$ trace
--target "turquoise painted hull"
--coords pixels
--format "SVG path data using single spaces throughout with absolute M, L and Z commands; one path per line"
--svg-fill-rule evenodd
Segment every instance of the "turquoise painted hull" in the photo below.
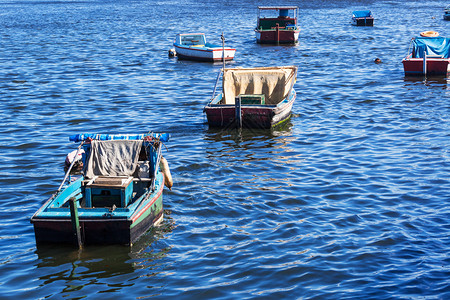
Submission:
M 73 229 L 70 210 L 67 204 L 71 197 L 77 198 L 80 228 L 83 244 L 119 244 L 130 245 L 155 224 L 161 220 L 163 215 L 163 197 L 164 177 L 158 170 L 154 191 L 144 188 L 147 182 L 136 180 L 132 183 L 136 190 L 143 189 L 143 193 L 137 193 L 141 196 L 131 200 L 130 204 L 123 208 L 94 207 L 88 208 L 81 206 L 86 197 L 85 182 L 82 177 L 72 182 L 60 192 L 52 196 L 33 216 L 30 221 L 34 226 L 35 235 L 37 244 L 49 243 L 68 244 L 77 243 L 77 238 Z

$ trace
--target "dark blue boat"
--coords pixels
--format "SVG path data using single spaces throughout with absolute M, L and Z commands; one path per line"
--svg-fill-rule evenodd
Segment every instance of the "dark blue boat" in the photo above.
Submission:
M 163 218 L 163 191 L 166 175 L 171 176 L 167 168 L 165 175 L 160 166 L 162 158 L 161 151 L 162 142 L 166 142 L 169 138 L 168 134 L 106 135 L 92 134 L 81 134 L 69 137 L 71 141 L 81 142 L 76 152 L 71 156 L 65 177 L 59 188 L 31 218 L 31 222 L 34 226 L 35 236 L 37 244 L 48 243 L 75 243 L 80 242 L 84 244 L 131 244 L 152 226 L 159 223 Z M 73 174 L 77 164 L 83 165 L 78 174 Z
M 359 10 L 357 11 L 353 11 L 352 14 L 352 25 L 357 26 L 373 26 L 374 24 L 374 18 L 370 10 Z

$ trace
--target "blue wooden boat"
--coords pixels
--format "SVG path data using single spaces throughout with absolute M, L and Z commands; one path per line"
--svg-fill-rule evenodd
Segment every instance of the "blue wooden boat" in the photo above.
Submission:
M 68 168 L 65 176 L 59 188 L 38 210 L 32 217 L 30 221 L 34 226 L 36 244 L 49 243 L 116 244 L 126 244 L 130 245 L 151 227 L 163 220 L 163 187 L 168 178 L 171 182 L 170 173 L 164 173 L 160 165 L 162 160 L 161 149 L 162 143 L 168 141 L 169 134 L 150 134 L 120 135 L 86 134 L 71 135 L 70 140 L 80 144 Z M 83 165 L 81 172 L 73 175 L 74 166 L 78 163 Z

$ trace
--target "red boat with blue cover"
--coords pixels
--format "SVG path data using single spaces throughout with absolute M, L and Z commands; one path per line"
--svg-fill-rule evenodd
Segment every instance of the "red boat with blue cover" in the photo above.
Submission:
M 430 36 L 422 36 L 411 38 L 410 46 L 407 57 L 402 60 L 405 76 L 448 76 L 450 73 L 450 38 L 441 37 L 435 32 L 426 32 L 421 34 Z

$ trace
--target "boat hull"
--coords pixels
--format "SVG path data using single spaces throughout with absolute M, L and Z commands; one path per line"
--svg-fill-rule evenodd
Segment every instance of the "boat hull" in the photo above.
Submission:
M 163 178 L 160 172 L 157 189 L 152 193 L 147 194 L 139 205 L 128 213 L 118 212 L 117 214 L 101 209 L 92 208 L 78 209 L 80 229 L 82 242 L 87 245 L 116 244 L 131 245 L 144 233 L 163 218 Z M 77 239 L 73 229 L 69 207 L 48 211 L 42 208 L 30 219 L 34 226 L 36 244 L 46 244 L 50 243 L 67 244 L 77 244 Z M 43 206 L 45 208 L 54 198 L 53 195 Z
M 180 59 L 199 61 L 214 62 L 218 62 L 222 61 L 223 53 L 223 49 L 221 48 L 189 47 L 183 47 L 174 45 L 177 57 Z M 235 54 L 236 50 L 232 48 L 225 48 L 225 61 L 230 61 L 234 59 Z
M 372 17 L 367 17 L 363 18 L 352 18 L 352 25 L 357 26 L 373 26 L 374 24 L 374 18 Z
M 280 105 L 276 106 L 252 105 L 242 105 L 241 110 L 242 126 L 248 128 L 253 128 L 268 129 L 281 123 L 290 117 L 292 108 L 296 97 L 295 91 L 292 90 L 288 101 L 284 102 Z M 215 105 L 209 105 L 205 107 L 205 112 L 207 116 L 208 123 L 210 127 L 234 127 L 236 120 L 236 107 L 233 105 L 222 105 L 219 104 Z
M 424 58 L 407 58 L 402 60 L 402 64 L 403 62 L 405 76 L 422 76 L 427 75 L 444 76 L 448 76 L 450 73 L 450 59 L 434 58 L 426 58 L 426 69 L 424 69 Z
M 275 29 L 273 30 L 255 30 L 256 37 L 257 43 L 264 44 L 296 44 L 298 41 L 300 30 L 293 30 Z
M 131 240 L 130 221 L 124 220 L 111 220 L 96 219 L 92 220 L 80 220 L 81 233 L 83 237 L 84 244 L 130 244 Z M 71 220 L 69 219 L 41 219 L 33 221 L 36 240 L 37 244 L 57 243 L 66 244 L 76 243 L 76 237 L 73 232 Z

